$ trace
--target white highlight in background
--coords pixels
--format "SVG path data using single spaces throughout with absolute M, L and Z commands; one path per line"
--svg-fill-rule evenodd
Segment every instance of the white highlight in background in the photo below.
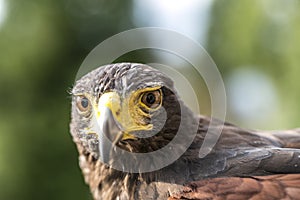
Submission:
M 133 0 L 133 19 L 135 24 L 140 27 L 146 26 L 150 26 L 159 27 L 170 29 L 181 33 L 188 36 L 205 46 L 209 20 L 210 9 L 213 2 L 214 1 L 208 0 L 146 0 Z
M 272 116 L 274 116 L 278 111 L 278 95 L 275 87 L 271 79 L 267 75 L 253 67 L 249 67 L 247 68 L 241 68 L 236 70 L 228 77 L 227 86 L 227 92 L 228 102 L 230 103 L 229 107 L 235 119 L 239 121 L 239 122 L 248 126 L 259 126 L 254 128 L 259 128 L 260 126 L 265 127 L 265 124 L 269 124 L 272 120 Z
M 4 21 L 6 17 L 6 14 L 7 8 L 5 0 L 0 0 L 0 29 L 1 27 L 2 26 Z

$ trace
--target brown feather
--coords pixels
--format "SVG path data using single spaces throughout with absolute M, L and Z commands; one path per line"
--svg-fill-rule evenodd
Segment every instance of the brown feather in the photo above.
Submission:
M 139 64 L 121 63 L 100 67 L 78 80 L 73 90 L 72 119 L 70 126 L 72 137 L 77 146 L 79 154 L 79 163 L 83 173 L 85 181 L 90 187 L 94 199 L 99 200 L 117 199 L 121 200 L 134 199 L 191 199 L 220 200 L 249 199 L 253 200 L 274 199 L 300 199 L 300 129 L 285 131 L 260 132 L 243 129 L 225 122 L 214 120 L 210 134 L 214 135 L 219 130 L 223 132 L 217 139 L 217 143 L 206 157 L 199 157 L 199 152 L 211 121 L 209 117 L 197 116 L 180 101 L 174 89 L 172 81 L 163 74 L 145 65 Z M 181 157 L 173 163 L 161 169 L 147 173 L 129 173 L 116 170 L 102 163 L 99 159 L 99 143 L 96 135 L 85 134 L 85 128 L 91 127 L 91 120 L 79 113 L 76 107 L 76 94 L 87 93 L 97 102 L 100 96 L 107 91 L 114 90 L 121 92 L 127 92 L 123 90 L 122 78 L 127 78 L 127 85 L 138 87 L 142 84 L 150 82 L 161 82 L 164 86 L 162 90 L 164 95 L 163 106 L 167 112 L 167 118 L 163 127 L 155 136 L 119 142 L 117 145 L 127 151 L 141 153 L 146 153 L 160 149 L 169 143 L 176 135 L 181 124 L 184 128 L 183 140 L 193 134 L 193 127 L 198 128 L 193 142 Z M 176 155 L 177 151 L 182 148 L 180 141 L 172 153 Z M 152 123 L 161 123 L 156 117 Z M 153 163 L 143 163 L 147 165 Z
M 205 180 L 192 182 L 186 185 L 186 187 L 181 191 L 170 196 L 169 200 L 183 199 L 216 200 L 228 200 L 241 199 L 262 200 L 281 199 L 300 200 L 300 174 L 281 174 L 279 175 L 260 176 L 246 177 L 228 177 L 208 179 Z

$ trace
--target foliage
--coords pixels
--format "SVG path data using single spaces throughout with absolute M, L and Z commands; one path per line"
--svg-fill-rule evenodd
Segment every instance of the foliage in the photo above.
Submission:
M 79 169 L 76 150 L 68 130 L 70 106 L 70 100 L 68 91 L 72 86 L 77 70 L 84 58 L 93 47 L 108 37 L 121 31 L 133 28 L 132 19 L 132 1 L 101 0 L 97 1 L 63 0 L 29 0 L 25 1 L 5 0 L 8 7 L 6 20 L 0 27 L 0 89 L 1 93 L 0 104 L 0 199 L 90 199 L 88 189 L 85 185 Z M 279 91 L 281 105 L 275 121 L 280 127 L 291 127 L 299 125 L 300 112 L 297 106 L 300 98 L 298 77 L 300 73 L 299 63 L 300 51 L 300 17 L 298 1 L 271 1 L 249 0 L 244 1 L 232 0 L 220 0 L 213 3 L 209 34 L 207 45 L 209 52 L 225 77 L 237 68 L 247 65 L 251 65 L 271 76 Z

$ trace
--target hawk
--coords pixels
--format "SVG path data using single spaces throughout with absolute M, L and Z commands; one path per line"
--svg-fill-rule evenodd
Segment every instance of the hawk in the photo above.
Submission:
M 182 101 L 178 95 L 170 78 L 161 72 L 144 64 L 132 63 L 118 63 L 99 67 L 85 75 L 76 82 L 72 90 L 72 105 L 70 131 L 79 153 L 79 164 L 86 182 L 89 186 L 94 199 L 99 200 L 117 199 L 121 200 L 134 199 L 208 199 L 216 200 L 229 199 L 300 199 L 300 129 L 281 131 L 262 132 L 243 129 L 232 124 L 215 120 L 208 134 L 208 128 L 212 119 L 207 117 L 194 114 Z M 208 155 L 204 157 L 199 156 L 199 151 L 206 135 L 221 129 L 222 133 Z M 134 160 L 136 156 L 159 152 L 167 146 L 169 150 L 144 160 L 138 159 Z M 177 159 L 162 167 L 156 167 L 175 156 Z M 138 169 L 130 171 L 131 165 Z M 145 167 L 153 170 L 143 171 Z

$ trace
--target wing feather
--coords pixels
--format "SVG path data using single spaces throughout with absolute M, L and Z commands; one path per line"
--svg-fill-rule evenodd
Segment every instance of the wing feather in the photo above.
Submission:
M 208 200 L 206 199 L 215 200 L 243 199 L 260 200 L 279 199 L 283 199 L 300 200 L 300 174 L 281 174 L 279 175 L 258 176 L 244 177 L 227 177 L 207 179 L 201 181 L 197 181 L 189 183 L 183 190 L 173 194 L 169 198 L 169 200 L 182 199 L 191 199 Z

